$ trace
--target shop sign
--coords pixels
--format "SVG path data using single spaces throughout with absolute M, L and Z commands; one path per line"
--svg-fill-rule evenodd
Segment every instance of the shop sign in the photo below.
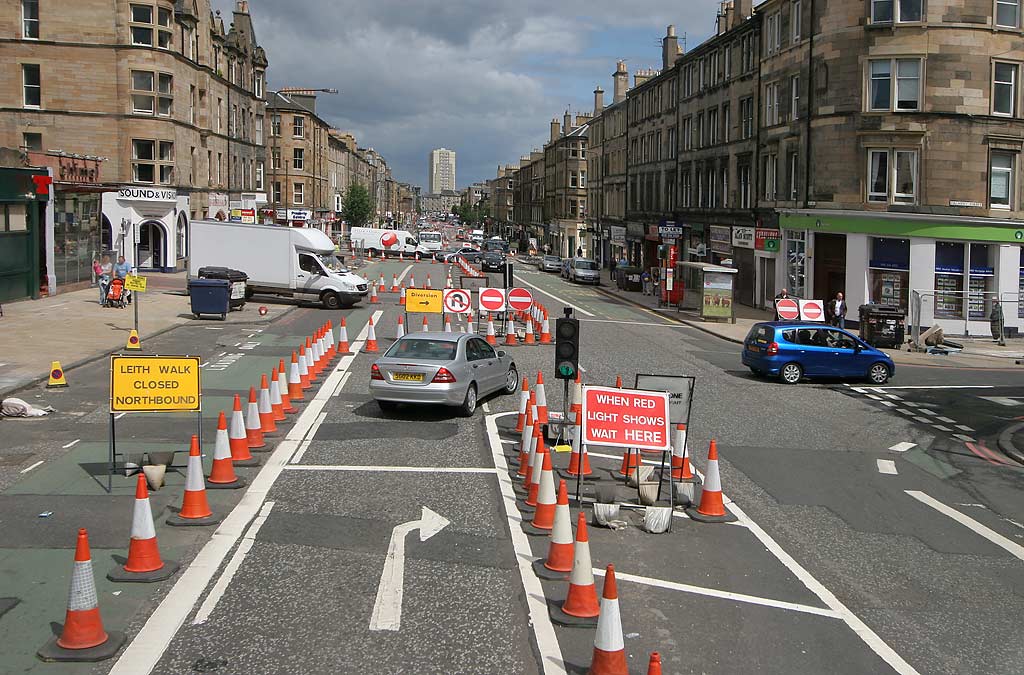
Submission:
M 908 271 L 909 267 L 907 264 L 884 260 L 872 259 L 869 262 L 869 268 L 896 270 L 901 271 Z
M 228 195 L 223 193 L 209 193 L 208 200 L 210 210 L 217 208 L 222 208 L 227 209 L 229 204 Z
M 611 243 L 621 245 L 625 245 L 626 239 L 626 228 L 619 226 L 610 226 L 610 235 Z
M 732 254 L 732 244 L 731 229 L 727 226 L 716 226 L 712 225 L 710 228 L 710 236 L 709 238 L 711 250 L 719 253 Z
M 230 213 L 230 222 L 249 224 L 256 224 L 256 214 L 255 209 L 232 209 Z
M 743 227 L 733 227 L 732 232 L 732 246 L 740 248 L 751 249 L 755 249 L 755 228 Z
M 294 221 L 309 221 L 312 217 L 312 212 L 307 209 L 287 209 L 287 220 Z
M 281 220 L 286 220 L 288 216 L 288 213 L 286 209 L 276 209 L 274 214 L 276 219 Z
M 947 266 L 935 265 L 935 273 L 950 274 L 963 274 L 963 266 Z
M 162 189 L 143 187 L 123 187 L 118 190 L 117 199 L 121 201 L 171 202 L 177 202 L 177 191 L 174 189 Z
M 970 275 L 992 276 L 994 273 L 994 268 L 990 267 L 979 267 L 971 266 L 970 269 Z
M 645 239 L 652 241 L 657 241 L 660 239 L 659 230 L 659 226 L 655 225 L 648 225 L 645 237 Z
M 778 252 L 780 249 L 781 231 L 773 228 L 757 228 L 755 231 L 755 249 L 770 252 Z

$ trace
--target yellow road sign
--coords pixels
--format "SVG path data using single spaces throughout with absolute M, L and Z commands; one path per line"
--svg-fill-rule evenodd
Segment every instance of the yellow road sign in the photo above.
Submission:
M 116 355 L 111 357 L 110 384 L 110 412 L 197 412 L 201 410 L 200 357 L 184 356 L 124 356 Z
M 443 291 L 430 289 L 407 289 L 406 294 L 406 311 L 410 313 L 443 313 Z
M 145 277 L 133 275 L 128 275 L 125 279 L 124 284 L 124 288 L 130 291 L 137 292 L 146 292 L 147 284 L 147 278 Z

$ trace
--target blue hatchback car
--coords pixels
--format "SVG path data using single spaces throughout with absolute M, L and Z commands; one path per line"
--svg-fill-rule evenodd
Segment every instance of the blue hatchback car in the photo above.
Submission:
M 743 344 L 742 362 L 756 375 L 779 377 L 784 383 L 795 384 L 805 377 L 846 378 L 866 379 L 876 385 L 884 384 L 894 375 L 895 364 L 887 354 L 871 346 L 845 330 L 816 323 L 790 322 L 764 322 L 753 325 Z

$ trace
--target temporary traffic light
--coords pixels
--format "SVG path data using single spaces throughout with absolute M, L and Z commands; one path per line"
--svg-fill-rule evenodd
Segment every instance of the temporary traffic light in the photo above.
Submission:
M 572 310 L 566 307 L 566 317 L 556 319 L 555 366 L 555 375 L 557 379 L 574 380 L 579 369 L 579 320 L 568 317 Z

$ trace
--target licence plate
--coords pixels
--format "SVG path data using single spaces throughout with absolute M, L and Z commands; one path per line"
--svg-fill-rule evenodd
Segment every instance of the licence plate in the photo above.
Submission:
M 392 381 L 422 382 L 425 376 L 421 373 L 392 373 Z
M 748 345 L 748 350 L 752 352 L 758 352 L 761 350 L 758 346 L 751 344 L 752 345 Z

